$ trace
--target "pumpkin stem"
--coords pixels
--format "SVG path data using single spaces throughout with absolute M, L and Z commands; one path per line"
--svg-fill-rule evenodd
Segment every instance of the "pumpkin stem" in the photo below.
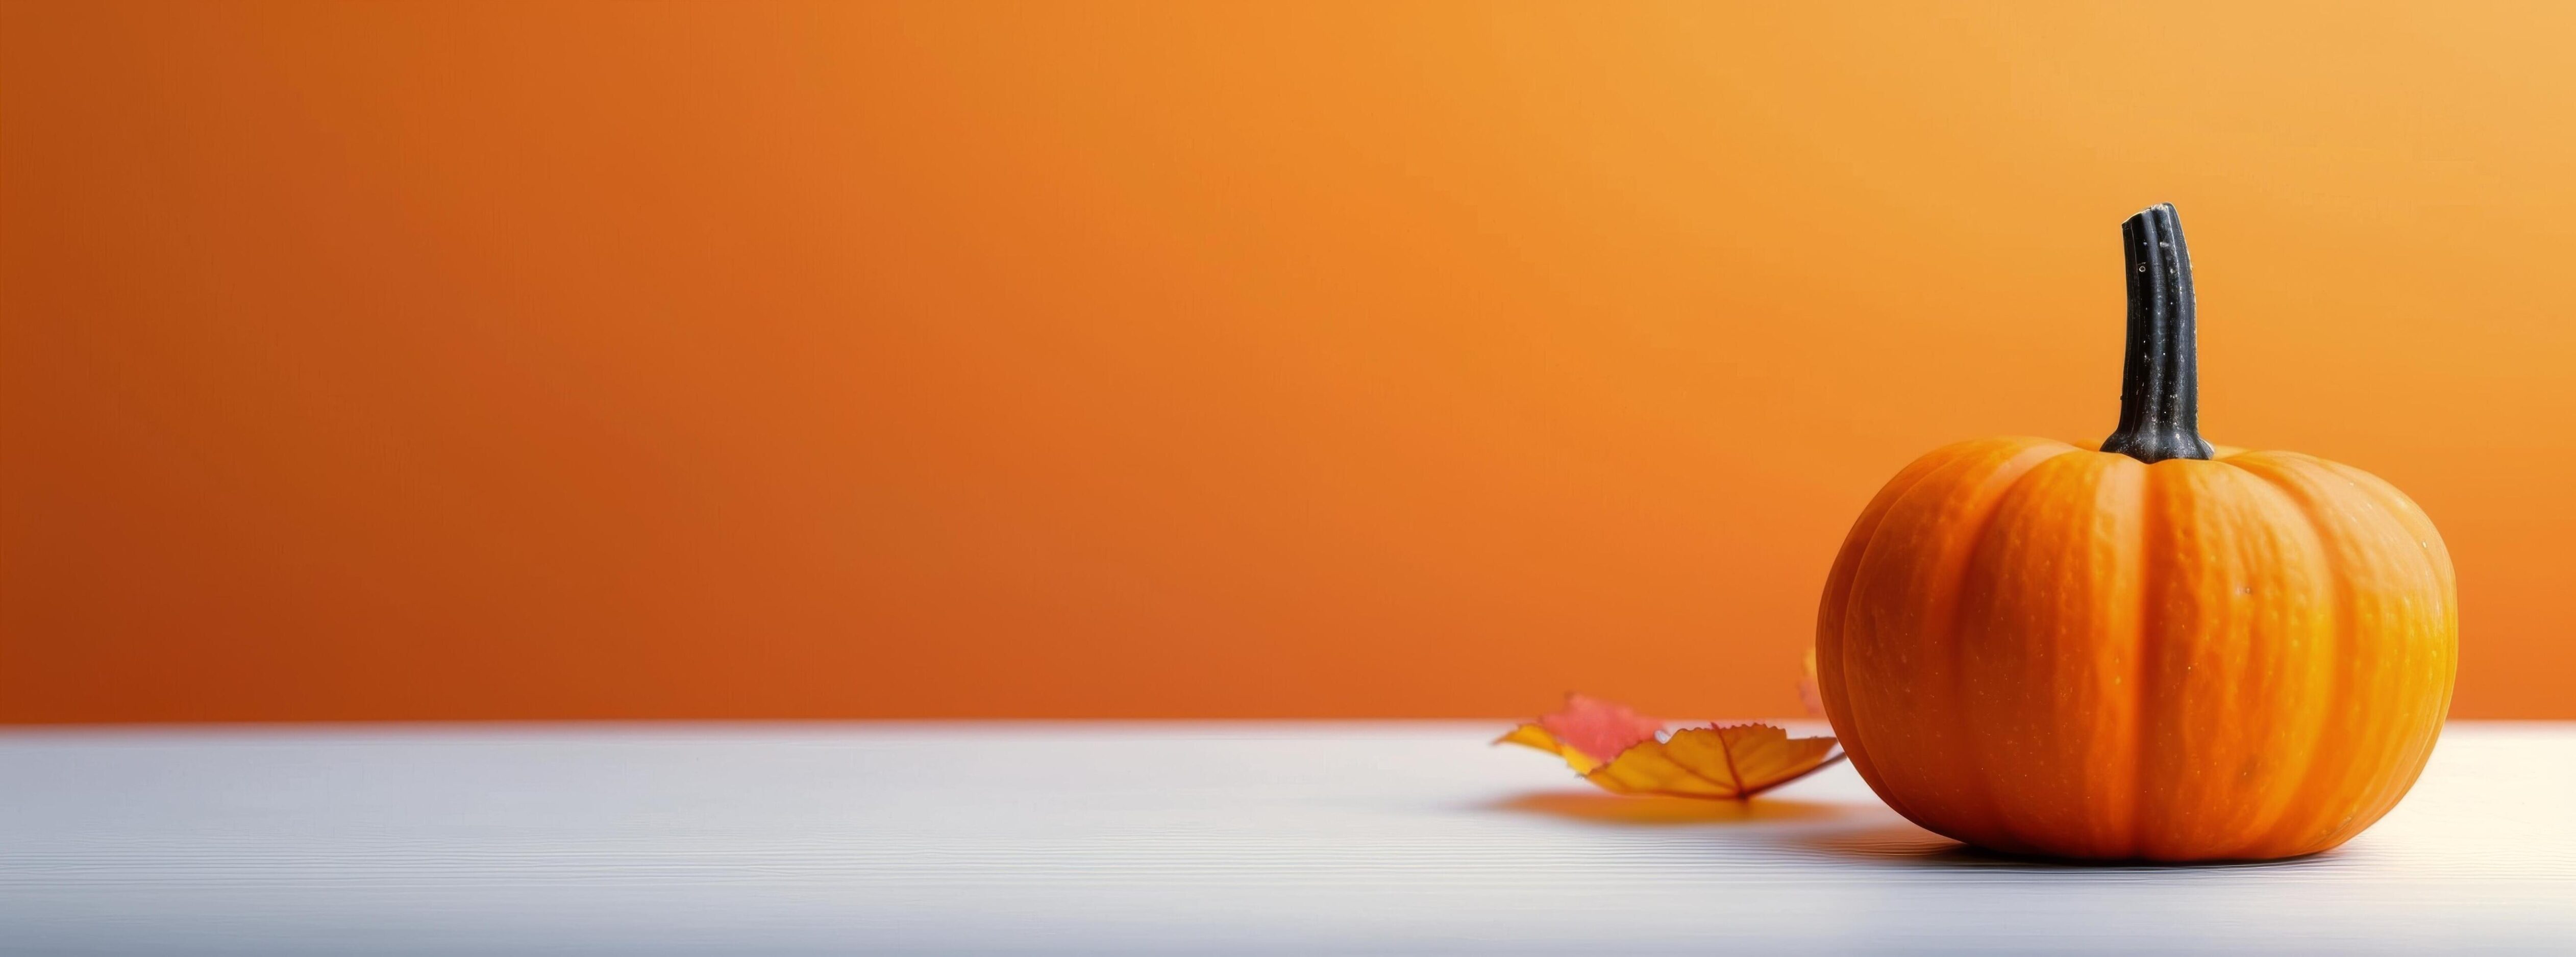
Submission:
M 2116 431 L 2099 446 L 2102 451 L 2126 454 L 2149 464 L 2169 459 L 2211 459 L 2215 451 L 2199 434 L 2196 341 L 2196 306 L 2189 253 L 2173 206 L 2160 204 L 2139 212 L 2123 223 L 2128 299 L 2127 340 L 2120 419 Z

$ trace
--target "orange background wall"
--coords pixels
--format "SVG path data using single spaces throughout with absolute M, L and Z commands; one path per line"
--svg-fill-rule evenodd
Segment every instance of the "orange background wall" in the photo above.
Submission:
M 1934 444 L 1994 432 L 2098 439 L 2115 420 L 2122 308 L 2117 222 L 2149 201 L 2178 203 L 2200 260 L 2207 426 L 2218 442 L 2311 451 L 2377 472 L 2417 496 L 2451 540 L 2466 610 L 2457 715 L 2576 718 L 2576 660 L 2563 603 L 2576 567 L 2576 72 L 2568 7 L 2158 4 L 2151 15 L 2044 4 L 1939 13 L 1794 4 L 8 4 L 0 27 L 0 720 L 896 716 L 1372 716 L 1525 714 L 1578 687 L 1675 714 L 1795 713 L 1792 684 L 1830 552 L 1876 484 Z

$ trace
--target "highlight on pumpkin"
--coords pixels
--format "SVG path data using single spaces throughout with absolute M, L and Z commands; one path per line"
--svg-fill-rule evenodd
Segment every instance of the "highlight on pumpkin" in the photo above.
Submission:
M 1836 739 L 1829 736 L 1790 738 L 1784 728 L 1758 723 L 1685 728 L 1661 739 L 1663 723 L 1619 704 L 1571 693 L 1560 710 L 1518 726 L 1496 740 L 1554 753 L 1585 779 L 1612 793 L 1708 799 L 1747 799 L 1827 767 L 1843 758 Z

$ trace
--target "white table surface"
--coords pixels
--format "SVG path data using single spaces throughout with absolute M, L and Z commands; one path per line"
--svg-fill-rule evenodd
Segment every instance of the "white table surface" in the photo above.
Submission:
M 1541 753 L 1485 746 L 1502 722 L 1385 724 L 759 724 L 0 731 L 0 954 L 689 954 L 1950 953 L 2576 953 L 2576 724 L 2453 724 L 2412 796 L 2344 850 L 2297 862 L 2209 867 L 2077 867 L 2004 860 L 1962 851 L 1897 819 L 1843 766 L 1741 807 L 1600 796 Z

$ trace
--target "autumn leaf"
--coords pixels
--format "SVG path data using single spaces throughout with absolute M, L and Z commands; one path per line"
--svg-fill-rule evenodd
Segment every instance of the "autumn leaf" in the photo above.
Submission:
M 1817 658 L 1812 645 L 1804 655 L 1804 674 L 1798 686 L 1800 698 L 1810 717 L 1825 717 L 1827 713 L 1821 697 Z
M 1715 725 L 1680 730 L 1659 741 L 1661 723 L 1617 704 L 1571 694 L 1560 711 L 1514 728 L 1494 743 L 1512 743 L 1558 754 L 1578 773 L 1604 789 L 1620 794 L 1742 800 L 1804 776 L 1843 759 L 1834 737 L 1790 738 L 1784 729 L 1766 724 Z
M 1626 794 L 1652 794 L 1699 798 L 1747 798 L 1802 777 L 1841 759 L 1834 737 L 1789 738 L 1784 728 L 1759 723 L 1683 729 L 1661 743 L 1648 742 L 1629 748 L 1607 764 L 1586 774 L 1587 779 L 1610 791 Z
M 1658 719 L 1644 716 L 1624 706 L 1569 692 L 1563 708 L 1517 727 L 1494 743 L 1514 743 L 1561 755 L 1577 773 L 1587 773 L 1636 744 L 1655 740 L 1665 723 Z

